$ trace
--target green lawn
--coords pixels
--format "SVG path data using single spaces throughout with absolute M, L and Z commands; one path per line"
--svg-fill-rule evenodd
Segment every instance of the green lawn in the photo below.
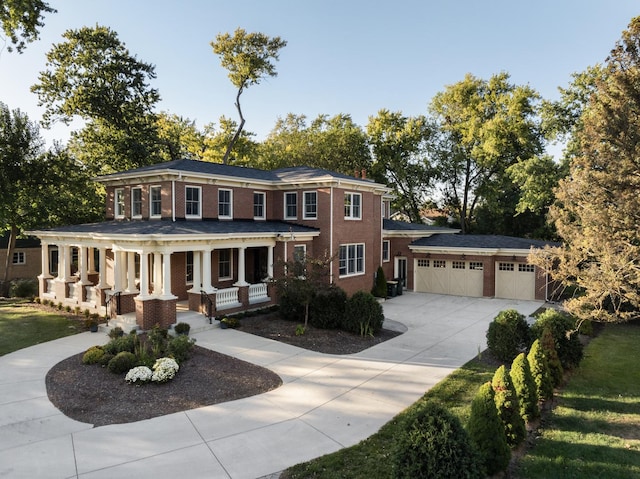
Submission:
M 0 356 L 29 346 L 78 333 L 84 330 L 83 322 L 65 317 L 66 316 L 34 308 L 27 301 L 0 301 Z
M 610 325 L 586 348 L 583 363 L 573 374 L 568 384 L 557 399 L 557 405 L 549 421 L 545 422 L 542 437 L 537 440 L 536 446 L 519 461 L 517 479 L 582 478 L 640 478 L 640 369 L 637 364 L 640 357 L 640 324 L 632 325 Z M 288 479 L 315 478 L 319 479 L 356 478 L 380 479 L 393 477 L 389 457 L 394 438 L 402 433 L 398 424 L 404 411 L 380 429 L 380 431 L 357 445 L 290 468 L 282 477 Z M 435 399 L 441 402 L 460 418 L 464 425 L 468 421 L 471 401 L 481 384 L 492 379 L 495 368 L 473 360 L 443 380 L 410 408 L 417 408 L 427 399 Z
M 558 404 L 536 445 L 520 462 L 517 476 L 522 479 L 551 478 L 608 478 L 640 478 L 640 370 L 637 363 L 640 358 L 640 324 L 627 325 L 608 325 L 601 334 L 591 342 L 585 352 L 585 358 L 557 400 Z

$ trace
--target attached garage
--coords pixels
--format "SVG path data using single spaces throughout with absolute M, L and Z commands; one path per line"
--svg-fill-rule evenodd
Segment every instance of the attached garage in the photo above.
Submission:
M 495 296 L 499 298 L 530 300 L 536 299 L 536 282 L 535 267 L 531 264 L 497 261 L 495 267 Z
M 415 274 L 415 290 L 419 292 L 425 292 L 466 296 L 479 297 L 483 296 L 483 263 L 481 262 L 459 260 L 429 259 L 420 258 L 415 260 L 414 270 Z

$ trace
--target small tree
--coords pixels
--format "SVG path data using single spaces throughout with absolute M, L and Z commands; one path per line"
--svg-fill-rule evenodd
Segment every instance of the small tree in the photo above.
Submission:
M 505 362 L 512 361 L 518 353 L 526 350 L 530 342 L 530 331 L 524 316 L 514 309 L 501 311 L 490 324 L 486 336 L 489 349 L 495 354 L 498 359 Z
M 372 290 L 372 294 L 376 297 L 385 298 L 387 293 L 387 288 L 385 275 L 382 266 L 379 266 L 376 272 L 375 282 Z
M 520 413 L 525 422 L 529 422 L 538 418 L 540 414 L 538 403 L 538 396 L 535 382 L 531 373 L 529 363 L 525 354 L 521 353 L 514 359 L 511 369 L 511 376 L 518 399 L 520 408 Z
M 424 406 L 414 411 L 407 417 L 403 432 L 397 440 L 392 457 L 394 463 L 395 477 L 408 479 L 436 477 L 440 478 L 471 479 L 484 477 L 478 454 L 473 448 L 468 434 L 462 426 L 459 419 L 442 406 L 433 401 L 428 401 Z
M 490 381 L 480 387 L 472 402 L 468 428 L 469 435 L 476 448 L 480 452 L 485 469 L 488 475 L 493 475 L 506 469 L 509 463 L 511 454 L 504 428 L 496 407 L 493 390 Z
M 496 371 L 491 382 L 495 395 L 494 400 L 500 418 L 504 426 L 508 444 L 512 447 L 519 445 L 526 438 L 526 425 L 520 413 L 520 406 L 517 394 L 515 389 L 509 372 L 503 364 Z
M 540 342 L 537 338 L 532 345 L 531 349 L 527 357 L 533 378 L 535 382 L 538 398 L 541 400 L 551 399 L 553 396 L 553 382 L 546 358 Z
M 564 371 L 557 352 L 555 340 L 549 328 L 544 328 L 541 339 L 541 345 L 547 360 L 554 388 L 558 386 L 562 383 Z

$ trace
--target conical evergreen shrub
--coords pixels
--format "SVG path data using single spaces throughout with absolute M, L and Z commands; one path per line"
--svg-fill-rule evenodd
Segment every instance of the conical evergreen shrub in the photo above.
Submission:
M 487 474 L 491 476 L 507 469 L 511 456 L 511 452 L 507 440 L 504 427 L 495 404 L 494 393 L 490 381 L 479 387 L 478 392 L 472 401 L 468 429 L 471 440 L 480 454 Z
M 529 353 L 527 357 L 532 375 L 536 386 L 538 397 L 541 400 L 551 399 L 553 396 L 553 382 L 544 352 L 540 343 L 540 340 L 536 339 L 532 345 Z
M 521 353 L 513 361 L 510 373 L 513 384 L 517 394 L 520 408 L 520 413 L 525 422 L 529 422 L 538 418 L 540 415 L 538 404 L 538 397 L 536 385 L 531 372 L 528 360 L 525 354 Z
M 424 478 L 479 479 L 484 477 L 478 454 L 473 447 L 468 434 L 457 418 L 441 405 L 433 401 L 429 401 L 425 405 L 409 415 L 406 420 L 404 432 L 397 440 L 392 457 L 394 465 L 394 477 L 407 479 Z
M 491 382 L 495 395 L 494 400 L 500 418 L 504 426 L 508 444 L 512 447 L 519 445 L 526 438 L 526 425 L 520 413 L 520 407 L 518 398 L 509 372 L 503 364 L 496 371 Z
M 376 297 L 381 298 L 386 298 L 387 292 L 387 284 L 385 275 L 382 266 L 379 266 L 376 272 L 375 282 L 371 293 Z
M 564 372 L 561 362 L 558 355 L 557 348 L 554 337 L 549 328 L 544 328 L 541 339 L 541 345 L 547 360 L 554 388 L 558 386 L 562 383 Z

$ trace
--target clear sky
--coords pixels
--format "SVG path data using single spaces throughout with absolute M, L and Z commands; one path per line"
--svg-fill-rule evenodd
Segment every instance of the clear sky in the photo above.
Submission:
M 99 24 L 111 27 L 137 59 L 156 65 L 157 79 L 151 83 L 162 94 L 159 109 L 195 120 L 200 128 L 224 115 L 238 121 L 234 103 L 236 92 L 209 44 L 219 32 L 233 32 L 237 27 L 281 37 L 288 42 L 276 65 L 278 76 L 246 89 L 241 98 L 247 130 L 257 134 L 256 140 L 263 140 L 279 118 L 291 113 L 306 115 L 310 121 L 320 114 L 350 114 L 355 122 L 365 128 L 369 118 L 384 108 L 410 116 L 424 114 L 433 96 L 450 84 L 460 81 L 467 72 L 484 79 L 504 70 L 515 84 L 528 84 L 546 98 L 557 98 L 557 88 L 568 85 L 572 74 L 604 60 L 632 18 L 640 13 L 638 0 L 437 0 L 180 0 L 48 0 L 59 12 L 46 16 L 40 41 L 29 44 L 22 55 L 4 50 L 0 55 L 0 100 L 12 109 L 19 108 L 33 120 L 40 120 L 42 112 L 29 89 L 45 66 L 45 55 L 66 30 Z M 41 133 L 47 140 L 68 138 L 68 128 L 57 126 Z

